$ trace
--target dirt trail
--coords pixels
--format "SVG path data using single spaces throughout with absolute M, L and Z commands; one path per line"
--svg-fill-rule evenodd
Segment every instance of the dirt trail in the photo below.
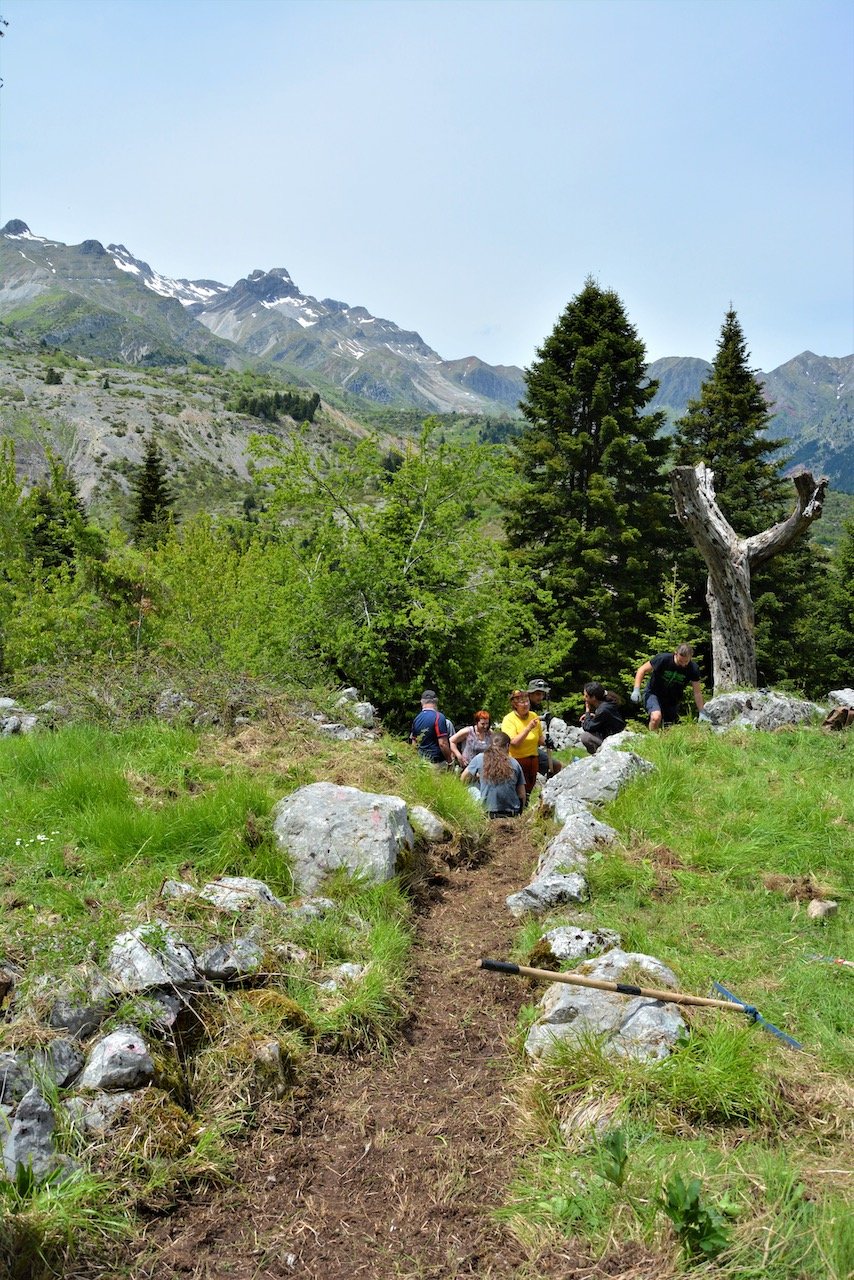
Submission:
M 326 1280 L 360 1277 L 438 1280 L 467 1276 L 490 1278 L 571 1274 L 564 1256 L 559 1272 L 551 1269 L 557 1258 L 532 1260 L 491 1212 L 502 1203 L 518 1152 L 507 1095 L 513 1065 L 508 1043 L 527 992 L 523 985 L 476 969 L 479 955 L 505 956 L 516 928 L 504 898 L 527 881 L 534 856 L 523 825 L 501 821 L 493 826 L 491 855 L 479 868 L 446 869 L 434 877 L 432 900 L 419 919 L 415 954 L 415 1015 L 392 1059 L 353 1061 L 338 1056 L 319 1060 L 319 1082 L 305 1108 L 271 1130 L 258 1129 L 247 1143 L 235 1186 L 202 1201 L 191 1202 L 153 1228 L 149 1238 L 157 1253 L 144 1274 L 152 1280 L 191 1276 L 197 1280 L 277 1280 L 281 1277 Z

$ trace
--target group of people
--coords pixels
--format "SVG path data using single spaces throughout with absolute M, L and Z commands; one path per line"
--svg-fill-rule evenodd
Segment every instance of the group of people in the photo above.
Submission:
M 421 694 L 421 709 L 411 725 L 410 740 L 424 758 L 434 764 L 461 767 L 463 781 L 477 784 L 481 800 L 491 818 L 518 816 L 525 807 L 540 775 L 552 777 L 563 768 L 553 757 L 547 730 L 551 716 L 543 709 L 551 689 L 544 679 L 533 679 L 525 690 L 515 689 L 510 697 L 510 709 L 502 720 L 500 730 L 492 727 L 490 713 L 482 708 L 474 714 L 472 724 L 458 731 L 438 708 L 438 696 L 432 689 Z M 698 712 L 704 707 L 699 671 L 690 645 L 681 644 L 674 653 L 660 653 L 637 668 L 630 700 L 635 704 L 644 703 L 652 732 L 676 722 L 684 689 L 690 682 Z M 585 710 L 581 717 L 581 742 L 590 755 L 598 751 L 605 739 L 626 728 L 618 697 L 596 681 L 584 685 Z M 649 677 L 642 691 L 641 682 Z
M 549 716 L 543 713 L 543 705 L 551 690 L 545 680 L 532 680 L 526 690 L 515 689 L 510 698 L 510 709 L 502 720 L 500 729 L 493 728 L 489 711 L 477 710 L 471 725 L 456 731 L 453 725 L 438 708 L 438 697 L 434 690 L 425 690 L 421 696 L 421 709 L 411 727 L 410 740 L 424 758 L 437 765 L 460 765 L 463 781 L 477 784 L 482 802 L 491 817 L 517 816 L 524 808 L 541 772 L 551 777 L 563 767 L 552 756 L 547 731 Z

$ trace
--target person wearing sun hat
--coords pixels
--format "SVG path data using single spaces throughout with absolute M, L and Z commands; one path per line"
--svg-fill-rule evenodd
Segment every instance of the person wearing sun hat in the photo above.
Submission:
M 501 722 L 501 729 L 510 739 L 509 755 L 519 762 L 523 772 L 528 798 L 537 781 L 538 763 L 538 747 L 545 741 L 540 717 L 531 710 L 529 694 L 527 690 L 515 689 L 510 696 L 510 710 Z
M 551 744 L 549 740 L 549 726 L 551 719 L 551 714 L 548 709 L 548 700 L 550 692 L 550 686 L 544 678 L 534 678 L 528 681 L 527 691 L 532 712 L 541 717 L 545 730 L 545 742 L 538 749 L 538 772 L 547 778 L 561 771 L 563 765 L 558 761 L 554 760 L 551 754 Z

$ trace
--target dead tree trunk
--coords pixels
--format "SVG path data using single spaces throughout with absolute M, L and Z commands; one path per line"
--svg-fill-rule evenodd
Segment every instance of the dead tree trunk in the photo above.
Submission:
M 713 483 L 714 473 L 701 463 L 694 467 L 682 466 L 674 468 L 671 480 L 678 518 L 685 525 L 708 567 L 707 597 L 711 618 L 714 693 L 719 693 L 727 689 L 756 686 L 756 664 L 753 604 L 751 594 L 751 569 L 790 546 L 821 513 L 828 479 L 816 480 L 807 472 L 793 477 L 797 493 L 797 504 L 791 517 L 750 538 L 738 538 L 718 507 Z

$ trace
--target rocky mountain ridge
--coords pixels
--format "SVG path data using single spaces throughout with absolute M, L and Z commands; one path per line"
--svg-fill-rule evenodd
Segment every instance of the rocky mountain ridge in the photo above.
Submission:
M 72 247 L 33 234 L 24 221 L 12 220 L 0 232 L 0 320 L 25 341 L 99 360 L 111 360 L 148 368 L 184 366 L 193 360 L 209 368 L 270 370 L 294 385 L 312 387 L 353 418 L 383 406 L 443 413 L 513 416 L 524 391 L 524 373 L 517 366 L 490 366 L 476 356 L 445 361 L 417 333 L 373 315 L 364 307 L 302 293 L 284 266 L 254 271 L 231 286 L 210 279 L 188 280 L 164 276 L 120 244 L 105 246 L 92 239 Z M 829 475 L 832 486 L 854 494 L 854 356 L 824 357 L 805 351 L 771 372 L 757 374 L 777 415 L 770 428 L 774 436 L 789 439 L 789 467 L 803 466 Z M 698 358 L 673 356 L 652 362 L 647 371 L 660 385 L 650 408 L 664 408 L 671 425 L 697 394 L 712 365 Z
M 79 354 L 123 359 L 135 364 L 158 365 L 174 363 L 187 354 L 229 368 L 261 361 L 292 379 L 295 372 L 376 404 L 404 405 L 430 412 L 514 412 L 523 389 L 523 372 L 516 367 L 490 366 L 473 356 L 461 361 L 445 361 L 417 334 L 373 315 L 364 307 L 302 294 L 284 267 L 254 271 L 231 287 L 212 280 L 173 279 L 160 274 L 120 244 L 103 245 L 94 239 L 72 247 L 33 234 L 25 222 L 13 220 L 0 231 L 0 317 L 18 331 Z

